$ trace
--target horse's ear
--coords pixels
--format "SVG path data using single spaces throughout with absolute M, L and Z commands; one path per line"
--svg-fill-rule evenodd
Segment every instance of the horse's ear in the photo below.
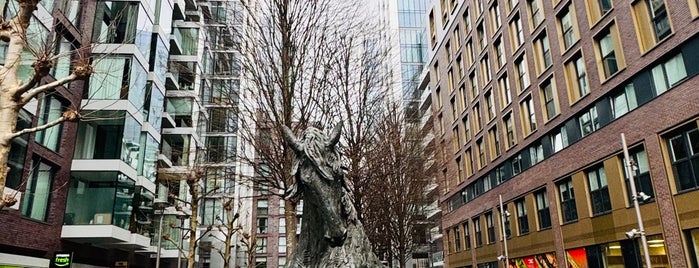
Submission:
M 296 152 L 301 152 L 302 150 L 301 146 L 299 145 L 295 136 L 291 130 L 286 126 L 282 125 L 282 131 L 283 137 L 284 139 L 291 148 Z
M 330 139 L 327 144 L 326 146 L 329 148 L 331 148 L 335 146 L 338 142 L 339 141 L 342 128 L 342 121 L 340 121 L 333 129 L 331 133 Z

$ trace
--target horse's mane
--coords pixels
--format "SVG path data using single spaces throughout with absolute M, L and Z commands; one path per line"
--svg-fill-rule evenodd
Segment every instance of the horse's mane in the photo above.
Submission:
M 337 179 L 344 174 L 341 167 L 340 155 L 335 146 L 331 147 L 326 146 L 329 139 L 321 130 L 312 127 L 308 127 L 302 134 L 298 142 L 302 147 L 305 156 L 301 155 L 296 155 L 292 169 L 292 175 L 296 174 L 303 157 L 305 157 L 318 168 L 320 175 L 326 179 L 331 180 Z

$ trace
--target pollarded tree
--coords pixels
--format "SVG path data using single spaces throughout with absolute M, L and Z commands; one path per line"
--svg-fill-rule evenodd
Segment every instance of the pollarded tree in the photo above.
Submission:
M 51 69 L 55 67 L 59 57 L 64 57 L 68 55 L 55 55 L 51 40 L 41 40 L 41 42 L 29 42 L 36 40 L 29 32 L 33 12 L 37 9 L 40 0 L 18 0 L 4 2 L 3 12 L 15 15 L 8 19 L 0 18 L 0 40 L 8 43 L 5 53 L 5 64 L 0 69 L 0 164 L 0 208 L 13 205 L 17 201 L 14 195 L 5 195 L 4 190 L 9 170 L 7 165 L 11 148 L 11 141 L 16 137 L 29 133 L 45 130 L 66 121 L 77 120 L 80 116 L 77 108 L 66 110 L 61 116 L 34 127 L 17 130 L 17 122 L 19 114 L 23 107 L 41 96 L 73 81 L 85 79 L 92 73 L 93 69 L 88 59 L 78 60 L 68 75 L 54 79 L 48 79 Z M 28 78 L 22 79 L 26 74 L 27 60 L 31 60 L 31 74 Z

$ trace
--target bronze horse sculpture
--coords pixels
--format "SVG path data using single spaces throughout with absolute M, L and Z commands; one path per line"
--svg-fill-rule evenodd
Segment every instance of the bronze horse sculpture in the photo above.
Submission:
M 363 226 L 357 217 L 352 201 L 352 188 L 345 178 L 345 170 L 341 164 L 341 157 L 336 147 L 340 138 L 341 124 L 337 124 L 329 136 L 319 129 L 309 127 L 297 139 L 289 128 L 283 125 L 283 137 L 295 153 L 291 173 L 295 180 L 287 194 L 287 198 L 294 196 L 301 195 L 304 201 L 301 232 L 296 248 L 289 257 L 286 267 L 358 267 L 384 267 L 373 253 L 370 243 L 364 232 Z

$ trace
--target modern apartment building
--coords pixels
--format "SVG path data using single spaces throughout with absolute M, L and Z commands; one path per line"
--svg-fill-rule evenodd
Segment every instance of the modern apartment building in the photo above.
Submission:
M 653 267 L 697 267 L 698 230 L 697 209 L 691 203 L 699 197 L 696 169 L 699 112 L 697 88 L 699 81 L 696 63 L 699 58 L 699 2 L 692 0 L 665 1 L 659 0 L 616 1 L 608 0 L 575 1 L 569 0 L 435 0 L 429 15 L 433 56 L 430 61 L 430 85 L 436 137 L 442 160 L 439 170 L 442 189 L 442 221 L 447 267 L 505 267 L 504 259 L 516 267 L 642 267 L 644 251 L 638 236 L 630 238 L 625 234 L 638 226 L 632 200 L 644 195 L 632 192 L 625 171 L 620 134 L 624 133 L 630 150 L 635 186 L 649 198 L 639 205 Z M 506 213 L 501 216 L 498 199 L 501 195 Z
M 198 2 L 185 0 L 154 1 L 89 1 L 41 2 L 30 28 L 32 34 L 53 38 L 57 53 L 71 55 L 59 59 L 51 76 L 64 77 L 77 59 L 91 57 L 95 72 L 88 80 L 75 82 L 27 106 L 20 120 L 22 128 L 51 120 L 68 108 L 81 108 L 82 119 L 77 123 L 69 122 L 35 134 L 26 135 L 14 141 L 9 187 L 23 193 L 15 208 L 1 214 L 0 220 L 7 228 L 0 240 L 0 266 L 47 267 L 56 253 L 72 253 L 73 267 L 152 267 L 156 261 L 155 253 L 160 252 L 160 267 L 174 267 L 178 261 L 177 241 L 187 241 L 193 231 L 186 219 L 190 198 L 184 179 L 195 169 L 205 170 L 203 183 L 205 191 L 217 189 L 201 201 L 199 229 L 224 218 L 222 200 L 235 199 L 237 167 L 235 163 L 237 116 L 231 113 L 237 103 L 238 55 L 230 49 L 235 39 L 232 28 L 242 15 L 235 1 Z M 204 238 L 197 259 L 200 267 L 220 267 L 218 254 L 207 254 L 218 245 Z M 172 241 L 157 238 L 160 225 Z M 233 202 L 237 211 L 242 203 Z

